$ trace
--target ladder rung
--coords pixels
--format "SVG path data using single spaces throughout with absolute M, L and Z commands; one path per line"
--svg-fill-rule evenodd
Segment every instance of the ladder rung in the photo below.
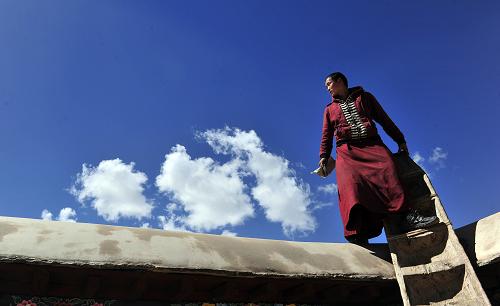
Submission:
M 431 263 L 412 266 L 405 267 L 401 267 L 401 271 L 404 276 L 415 275 L 424 275 L 451 270 L 459 266 L 464 265 L 464 262 L 454 262 L 436 261 Z
M 408 239 L 417 238 L 423 234 L 430 232 L 430 229 L 435 229 L 436 227 L 443 226 L 443 225 L 447 226 L 451 224 L 450 222 L 440 222 L 426 228 L 420 229 L 415 230 L 400 234 L 387 237 L 387 240 L 391 240 Z

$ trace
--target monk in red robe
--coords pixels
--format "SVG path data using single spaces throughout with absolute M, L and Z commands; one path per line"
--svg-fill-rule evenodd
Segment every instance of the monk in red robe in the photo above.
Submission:
M 336 141 L 336 155 L 337 159 L 334 164 L 336 169 L 340 212 L 344 227 L 344 235 L 349 242 L 360 244 L 368 243 L 368 239 L 380 235 L 383 227 L 383 219 L 390 215 L 396 216 L 402 223 L 402 227 L 406 230 L 411 230 L 426 227 L 438 221 L 435 216 L 425 217 L 415 210 L 406 205 L 404 192 L 398 176 L 391 152 L 381 140 L 374 122 L 378 123 L 384 130 L 399 146 L 399 151 L 408 153 L 405 137 L 383 109 L 374 96 L 360 87 L 348 88 L 347 78 L 340 72 L 331 73 L 326 79 L 325 85 L 332 97 L 332 102 L 327 105 L 324 112 L 322 134 L 320 149 L 320 167 L 326 167 L 332 151 L 334 136 Z

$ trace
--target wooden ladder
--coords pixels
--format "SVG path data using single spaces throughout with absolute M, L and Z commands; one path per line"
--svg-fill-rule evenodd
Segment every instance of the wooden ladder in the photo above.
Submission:
M 491 305 L 464 250 L 455 233 L 440 200 L 427 175 L 407 154 L 396 153 L 394 157 L 408 202 L 426 216 L 434 215 L 438 217 L 440 222 L 428 228 L 416 230 L 401 234 L 397 222 L 385 221 L 385 229 L 393 263 L 404 305 Z

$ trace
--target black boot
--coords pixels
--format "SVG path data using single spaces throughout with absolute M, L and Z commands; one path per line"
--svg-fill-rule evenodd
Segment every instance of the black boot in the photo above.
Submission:
M 406 231 L 411 231 L 413 230 L 425 228 L 435 224 L 439 222 L 439 219 L 435 216 L 423 216 L 418 210 L 414 209 L 410 209 L 405 216 L 403 220 Z

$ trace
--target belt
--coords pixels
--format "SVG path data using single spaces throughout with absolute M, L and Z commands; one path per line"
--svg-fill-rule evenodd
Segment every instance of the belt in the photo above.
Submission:
M 365 138 L 355 139 L 341 139 L 337 141 L 336 142 L 336 147 L 339 147 L 344 144 L 349 144 L 347 145 L 354 144 L 363 144 L 367 142 L 378 141 L 382 141 L 381 137 L 378 135 L 374 136 L 368 137 Z

